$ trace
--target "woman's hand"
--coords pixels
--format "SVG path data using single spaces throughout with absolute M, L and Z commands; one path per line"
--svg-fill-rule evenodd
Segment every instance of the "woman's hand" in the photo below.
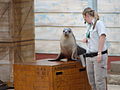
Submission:
M 83 43 L 87 43 L 88 41 L 85 37 L 82 41 Z
M 100 63 L 102 59 L 102 54 L 98 54 L 97 57 L 97 62 Z

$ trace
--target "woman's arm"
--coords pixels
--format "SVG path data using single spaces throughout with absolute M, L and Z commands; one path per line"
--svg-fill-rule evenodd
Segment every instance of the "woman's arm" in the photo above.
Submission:
M 107 35 L 103 34 L 99 37 L 99 41 L 98 52 L 98 56 L 97 61 L 100 62 L 101 61 L 102 51 L 103 49 L 106 36 Z

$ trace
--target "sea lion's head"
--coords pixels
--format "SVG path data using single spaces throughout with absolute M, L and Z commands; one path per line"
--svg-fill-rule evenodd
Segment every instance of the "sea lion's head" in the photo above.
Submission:
M 68 36 L 73 34 L 71 29 L 69 28 L 64 28 L 63 32 L 64 36 Z

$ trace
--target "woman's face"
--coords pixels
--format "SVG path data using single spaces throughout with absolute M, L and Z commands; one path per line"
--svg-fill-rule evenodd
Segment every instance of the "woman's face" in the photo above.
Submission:
M 88 23 L 90 23 L 88 24 L 92 23 L 92 21 L 93 17 L 88 14 L 84 15 L 83 16 L 84 20 Z

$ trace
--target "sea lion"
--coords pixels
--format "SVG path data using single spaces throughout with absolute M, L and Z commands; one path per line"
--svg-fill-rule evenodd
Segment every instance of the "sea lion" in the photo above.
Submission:
M 67 61 L 73 60 L 83 59 L 85 58 L 82 56 L 80 56 L 86 53 L 86 50 L 83 48 L 77 45 L 76 40 L 72 31 L 70 28 L 65 28 L 63 31 L 63 33 L 60 40 L 60 44 L 61 52 L 60 53 L 55 60 L 49 60 L 52 61 L 59 61 L 64 58 L 67 58 Z M 85 62 L 82 60 L 83 64 Z

